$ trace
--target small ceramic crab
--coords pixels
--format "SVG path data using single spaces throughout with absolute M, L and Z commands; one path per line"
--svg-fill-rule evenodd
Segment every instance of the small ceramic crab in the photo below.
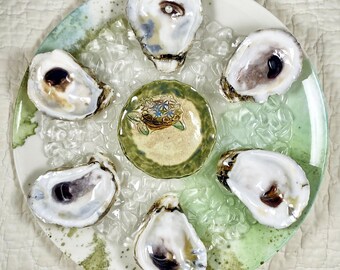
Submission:
M 141 134 L 148 135 L 150 131 L 159 130 L 172 126 L 180 130 L 184 130 L 185 126 L 182 120 L 181 120 L 183 112 L 181 105 L 173 96 L 164 96 L 166 95 L 150 98 L 144 99 L 136 109 L 128 114 L 128 119 L 136 124 L 138 130 Z

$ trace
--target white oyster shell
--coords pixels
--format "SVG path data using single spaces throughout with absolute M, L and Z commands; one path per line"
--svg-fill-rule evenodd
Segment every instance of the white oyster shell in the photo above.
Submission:
M 299 165 L 291 158 L 282 154 L 274 152 L 262 150 L 247 150 L 245 151 L 231 151 L 221 157 L 218 167 L 218 178 L 221 183 L 232 191 L 247 207 L 258 222 L 265 225 L 279 229 L 285 228 L 289 226 L 299 218 L 308 203 L 310 192 L 310 185 L 305 173 Z
M 114 202 L 119 193 L 119 181 L 114 168 L 110 160 L 103 156 L 99 155 L 91 159 L 88 164 L 68 169 L 61 169 L 47 172 L 46 174 L 40 176 L 33 184 L 28 197 L 28 203 L 34 214 L 44 222 L 47 223 L 57 224 L 66 227 L 83 227 L 92 225 L 104 216 Z
M 157 201 L 150 210 L 145 219 L 138 232 L 135 243 L 135 258 L 140 267 L 145 270 L 174 269 L 193 270 L 197 269 L 202 270 L 207 268 L 207 255 L 205 247 L 197 235 L 193 227 L 189 222 L 179 206 L 179 202 L 177 196 L 173 194 L 167 194 Z
M 266 101 L 270 95 L 279 94 L 283 94 L 288 91 L 293 82 L 299 77 L 302 67 L 303 53 L 301 48 L 294 36 L 284 30 L 276 29 L 265 29 L 250 34 L 239 46 L 235 53 L 230 60 L 223 73 L 221 82 L 223 91 L 227 98 L 233 101 L 243 100 L 248 98 L 252 98 L 257 102 L 261 103 Z
M 202 8 L 200 0 L 183 0 L 179 1 L 175 0 L 168 1 L 156 0 L 128 0 L 127 7 L 127 15 L 129 22 L 137 37 L 141 45 L 144 52 L 154 63 L 159 70 L 165 72 L 172 72 L 184 63 L 186 54 L 202 21 Z
M 33 59 L 29 69 L 28 90 L 28 95 L 38 110 L 54 118 L 69 120 L 79 120 L 92 115 L 99 110 L 107 106 L 111 100 L 113 95 L 113 91 L 109 86 L 102 83 L 97 83 L 74 59 L 70 54 L 62 50 L 57 49 L 53 51 L 36 55 Z

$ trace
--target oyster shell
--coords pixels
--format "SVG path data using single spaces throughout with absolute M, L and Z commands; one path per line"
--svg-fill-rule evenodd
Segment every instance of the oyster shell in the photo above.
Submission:
M 109 159 L 101 155 L 97 155 L 91 158 L 88 164 L 79 166 L 72 168 L 63 168 L 48 172 L 41 176 L 34 182 L 28 197 L 28 204 L 35 215 L 41 220 L 46 223 L 57 224 L 66 227 L 84 227 L 92 225 L 102 218 L 108 211 L 118 196 L 120 189 L 119 181 L 113 164 Z
M 186 54 L 191 44 L 197 30 L 202 22 L 202 6 L 200 0 L 184 0 L 180 1 L 176 0 L 168 1 L 156 0 L 128 0 L 127 7 L 127 15 L 129 22 L 139 41 L 142 47 L 143 51 L 151 61 L 153 61 L 158 70 L 165 72 L 171 72 L 182 66 L 185 60 Z
M 226 98 L 232 101 L 236 101 L 252 99 L 260 103 L 265 102 L 270 95 L 286 93 L 292 84 L 299 76 L 302 68 L 303 53 L 299 43 L 292 34 L 280 29 L 267 29 L 260 30 L 249 35 L 239 46 L 223 72 L 221 80 L 222 91 Z
M 142 269 L 147 270 L 172 269 L 185 269 L 189 270 L 200 269 L 206 269 L 207 265 L 207 254 L 206 249 L 193 228 L 182 211 L 177 196 L 173 194 L 166 194 L 156 202 L 149 211 L 138 231 L 136 239 L 134 252 L 136 261 Z
M 259 223 L 279 229 L 288 227 L 299 218 L 308 203 L 310 192 L 310 187 L 309 182 L 303 170 L 294 160 L 289 157 L 279 153 L 262 150 L 247 150 L 243 151 L 230 151 L 223 155 L 218 163 L 217 178 L 224 187 L 232 191 L 247 207 L 255 218 Z
M 94 114 L 98 111 L 108 106 L 113 96 L 113 91 L 109 86 L 101 82 L 97 83 L 89 74 L 89 70 L 85 71 L 75 60 L 70 54 L 62 50 L 57 49 L 53 51 L 36 55 L 33 59 L 29 69 L 28 90 L 28 95 L 38 110 L 54 118 L 69 120 L 79 120 Z

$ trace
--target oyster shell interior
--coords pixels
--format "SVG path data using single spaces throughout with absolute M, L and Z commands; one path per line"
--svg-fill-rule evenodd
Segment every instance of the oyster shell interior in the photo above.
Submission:
M 289 157 L 279 153 L 262 150 L 247 150 L 245 151 L 230 151 L 223 155 L 219 162 L 217 175 L 218 179 L 222 185 L 230 190 L 244 203 L 258 222 L 265 225 L 279 229 L 285 228 L 289 226 L 301 216 L 303 209 L 307 206 L 310 193 L 310 185 L 305 173 L 302 169 L 294 160 Z
M 147 270 L 172 269 L 176 270 L 183 269 L 202 270 L 207 268 L 207 253 L 204 245 L 197 235 L 193 227 L 188 221 L 179 204 L 178 197 L 173 194 L 166 194 L 157 201 L 155 203 L 149 211 L 138 231 L 135 242 L 135 247 L 134 252 L 136 261 L 142 269 Z
M 292 34 L 280 29 L 265 29 L 250 34 L 239 46 L 223 72 L 221 82 L 223 94 L 231 101 L 237 101 L 241 100 L 252 99 L 260 103 L 265 102 L 270 95 L 279 94 L 283 94 L 288 91 L 293 82 L 299 77 L 302 67 L 303 53 L 299 43 Z
M 30 192 L 28 196 L 28 204 L 35 215 L 41 220 L 46 223 L 56 224 L 66 227 L 84 227 L 92 225 L 102 218 L 107 212 L 119 194 L 120 187 L 118 178 L 113 165 L 109 159 L 101 155 L 97 155 L 90 159 L 88 164 L 66 169 L 63 168 L 48 172 L 40 176 L 33 184 Z
M 186 54 L 191 44 L 197 30 L 202 22 L 202 8 L 200 0 L 165 1 L 159 0 L 129 0 L 127 4 L 127 14 L 130 24 L 136 35 L 142 47 L 143 51 L 151 61 L 153 61 L 158 70 L 165 72 L 171 72 L 175 70 L 183 64 L 185 60 Z
M 38 110 L 54 118 L 66 120 L 79 120 L 89 116 L 106 107 L 112 99 L 113 95 L 112 89 L 107 85 L 100 82 L 98 83 L 90 76 L 88 72 L 81 67 L 70 54 L 62 50 L 57 49 L 53 51 L 36 55 L 33 59 L 29 69 L 28 90 L 27 88 L 29 98 L 34 104 Z

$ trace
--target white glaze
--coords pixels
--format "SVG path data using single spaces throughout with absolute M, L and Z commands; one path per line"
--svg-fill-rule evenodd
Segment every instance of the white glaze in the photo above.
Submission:
M 293 82 L 298 78 L 302 68 L 302 49 L 294 37 L 287 32 L 279 29 L 267 29 L 255 32 L 251 34 L 242 42 L 233 56 L 230 60 L 224 72 L 224 75 L 230 85 L 234 88 L 235 92 L 242 96 L 250 96 L 254 98 L 256 102 L 262 103 L 266 101 L 270 95 L 279 94 L 283 94 L 288 91 Z M 267 59 L 263 59 L 266 61 L 259 61 L 262 56 L 274 51 L 281 56 L 280 57 L 283 62 L 283 68 L 280 74 L 274 79 L 267 79 L 253 87 L 249 87 L 240 77 L 255 71 L 254 66 L 257 68 L 262 65 L 266 65 L 261 69 L 265 70 L 263 76 L 266 76 L 267 69 Z
M 166 1 L 156 0 L 129 0 L 127 4 L 127 15 L 130 23 L 136 35 L 139 40 L 144 51 L 151 59 L 159 70 L 166 72 L 173 72 L 181 63 L 175 60 L 162 59 L 164 55 L 183 56 L 189 48 L 197 30 L 202 22 L 202 8 L 200 0 L 167 1 L 170 3 L 176 3 L 183 7 L 184 11 L 183 16 L 172 16 L 161 10 L 161 4 Z M 165 10 L 170 9 L 170 6 L 166 6 Z
M 310 186 L 305 174 L 301 167 L 291 158 L 275 152 L 260 150 L 250 150 L 248 151 L 240 152 L 232 169 L 228 174 L 229 178 L 227 182 L 233 193 L 248 207 L 255 219 L 261 223 L 278 229 L 287 227 L 297 220 L 308 203 L 310 192 Z M 264 203 L 260 199 L 261 195 L 267 192 L 275 183 L 278 189 L 283 195 L 283 202 L 277 207 L 272 207 Z M 291 208 L 291 213 L 288 209 Z
M 83 227 L 91 225 L 98 221 L 112 203 L 119 192 L 119 185 L 117 176 L 113 167 L 104 159 L 102 159 L 103 163 L 101 164 L 97 161 L 91 164 L 63 170 L 50 171 L 38 178 L 34 183 L 28 197 L 28 202 L 30 207 L 36 216 L 40 218 L 43 222 L 48 223 L 57 224 L 66 227 Z M 70 203 L 63 203 L 55 199 L 53 195 L 53 188 L 60 183 L 71 182 L 83 178 L 85 188 L 89 188 L 86 192 Z
M 135 257 L 142 269 L 147 270 L 159 270 L 154 264 L 150 256 L 150 252 L 157 250 L 157 247 L 165 248 L 168 252 L 172 253 L 173 257 L 178 264 L 180 269 L 187 270 L 201 270 L 206 269 L 207 263 L 207 256 L 206 249 L 202 242 L 197 235 L 193 227 L 188 221 L 185 215 L 178 209 L 179 203 L 177 196 L 171 194 L 167 194 L 157 201 L 154 209 L 149 214 L 146 221 L 142 225 L 137 236 L 135 246 Z M 187 246 L 189 241 L 191 246 Z
M 77 120 L 82 119 L 96 112 L 98 108 L 98 100 L 103 91 L 98 85 L 96 81 L 84 71 L 78 63 L 76 63 L 72 56 L 64 51 L 58 49 L 51 52 L 36 55 L 33 59 L 30 68 L 28 84 L 28 96 L 38 109 L 51 117 L 68 120 Z M 44 77 L 47 72 L 56 67 L 58 67 L 68 71 L 71 81 L 67 86 L 64 92 L 58 91 L 53 87 L 47 87 L 47 85 L 44 81 Z
M 266 10 L 259 5 L 255 1 L 241 0 L 236 1 L 230 0 L 215 1 L 209 6 L 209 0 L 203 3 L 210 9 L 205 9 L 205 14 L 209 15 L 209 20 L 216 20 L 226 26 L 227 26 L 244 35 L 259 28 L 272 27 L 283 27 L 282 23 Z M 79 20 L 71 20 L 80 26 L 77 31 L 77 35 L 68 34 L 74 29 L 69 27 L 69 20 L 64 22 L 61 29 L 60 34 L 67 33 L 63 35 L 58 35 L 58 40 L 53 40 L 53 45 L 70 49 L 77 40 L 83 38 L 87 30 L 91 31 L 91 27 L 97 29 L 97 24 L 101 25 L 113 18 L 111 10 L 117 10 L 116 2 L 106 1 L 89 0 L 85 2 L 80 10 L 82 15 L 76 14 Z M 29 180 L 29 176 L 33 175 L 38 171 L 43 171 L 49 167 L 47 163 L 47 158 L 43 151 L 43 143 L 41 139 L 37 134 L 26 139 L 25 146 L 14 148 L 14 155 L 18 179 L 23 192 L 27 195 L 26 187 Z M 99 232 L 93 226 L 82 230 L 79 237 L 67 238 L 60 240 L 63 234 L 58 226 L 53 226 L 45 224 L 39 223 L 43 231 L 54 236 L 51 239 L 59 249 L 68 254 L 72 260 L 79 263 L 93 253 L 94 246 L 91 245 L 93 232 Z M 111 249 L 108 253 L 108 258 L 112 262 L 109 269 L 123 269 L 127 263 L 121 257 L 121 246 L 114 243 L 106 238 L 106 249 Z M 319 109 L 318 105 L 322 106 L 322 102 L 319 98 L 321 94 L 315 78 L 310 76 L 311 85 L 305 86 L 306 93 L 315 101 L 310 109 L 320 117 L 324 116 L 323 108 Z M 320 150 L 323 146 L 325 137 L 314 133 L 312 137 L 316 144 L 320 149 L 314 149 L 315 155 L 319 154 L 322 157 Z M 80 19 L 88 15 L 90 24 L 83 24 L 83 20 Z M 316 124 L 317 130 L 324 134 L 325 129 Z M 225 10 L 229 10 L 228 16 L 225 16 Z M 34 152 L 34 158 L 26 158 L 31 156 Z M 237 244 L 242 240 L 237 240 Z M 241 248 L 240 252 L 245 252 Z M 308 88 L 312 85 L 313 89 Z M 61 245 L 62 241 L 66 244 Z M 237 256 L 239 252 L 235 252 Z

